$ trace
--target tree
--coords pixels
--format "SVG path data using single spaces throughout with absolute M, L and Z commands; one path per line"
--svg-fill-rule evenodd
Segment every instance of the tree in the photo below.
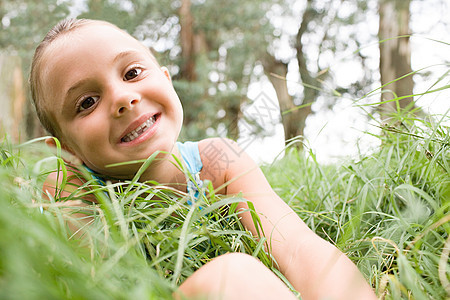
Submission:
M 374 41 L 376 37 L 365 32 L 361 34 L 358 28 L 365 22 L 369 3 L 380 2 L 380 40 L 410 33 L 407 24 L 395 25 L 397 32 L 390 28 L 387 35 L 381 25 L 388 25 L 386 14 L 400 12 L 397 19 L 404 20 L 407 15 L 410 1 L 378 0 L 323 0 L 306 0 L 302 2 L 297 0 L 199 1 L 186 0 L 174 1 L 161 5 L 160 1 L 154 0 L 138 1 L 85 0 L 87 10 L 79 16 L 111 21 L 132 34 L 151 48 L 157 48 L 156 56 L 161 63 L 168 66 L 173 77 L 173 83 L 185 107 L 185 124 L 182 137 L 188 139 L 197 139 L 219 134 L 236 138 L 240 135 L 238 123 L 242 115 L 241 106 L 249 101 L 247 94 L 250 83 L 259 79 L 254 70 L 262 65 L 267 76 L 276 91 L 281 110 L 286 139 L 304 135 L 308 117 L 315 112 L 313 105 L 319 99 L 331 108 L 339 99 L 338 94 L 354 97 L 362 96 L 371 90 L 374 70 L 366 69 L 364 54 L 357 51 L 360 47 Z M 1 28 L 0 37 L 0 49 L 10 49 L 24 58 L 23 65 L 28 73 L 29 60 L 36 44 L 51 26 L 69 14 L 70 1 L 45 0 L 37 2 L 33 0 L 5 0 L 0 3 Z M 409 49 L 408 37 L 402 37 L 380 42 L 382 83 L 387 83 L 410 72 L 410 62 L 404 51 L 390 61 L 388 56 L 397 49 Z M 349 50 L 358 52 L 351 61 L 359 60 L 361 68 L 366 70 L 364 75 L 347 86 L 338 86 L 333 77 L 333 65 L 341 52 Z M 274 15 L 282 19 L 292 18 L 299 20 L 297 33 L 290 32 L 290 57 L 279 55 L 280 32 L 286 24 L 274 26 L 272 19 Z M 413 82 L 409 76 L 385 86 L 384 99 L 389 100 L 387 90 L 393 91 L 398 96 L 411 95 L 410 88 L 403 88 L 403 82 Z M 298 68 L 299 87 L 289 90 L 285 79 L 288 73 Z M 293 14 L 291 7 L 305 2 L 305 7 Z M 402 107 L 412 100 L 404 99 L 399 102 Z M 34 136 L 33 129 L 28 129 L 29 137 Z M 392 106 L 395 102 L 385 103 Z
M 309 24 L 316 18 L 321 16 L 313 7 L 313 0 L 307 0 L 307 5 L 304 11 L 302 21 L 296 36 L 295 44 L 297 60 L 299 68 L 300 77 L 304 86 L 304 92 L 302 106 L 290 121 L 292 122 L 298 122 L 297 131 L 293 130 L 295 125 L 291 124 L 287 127 L 289 136 L 287 138 L 291 138 L 297 135 L 303 136 L 307 117 L 312 113 L 311 104 L 317 100 L 321 86 L 320 74 L 323 74 L 320 66 L 315 74 L 309 70 L 307 62 L 307 54 L 305 53 L 303 36 L 307 32 Z
M 2 0 L 0 3 L 0 17 L 2 17 L 0 24 L 0 49 L 14 57 L 18 57 L 21 59 L 15 66 L 22 66 L 22 74 L 17 74 L 18 68 L 10 72 L 11 79 L 6 78 L 2 79 L 7 82 L 20 82 L 21 87 L 14 87 L 17 90 L 16 95 L 23 94 L 27 96 L 26 105 L 18 105 L 21 107 L 25 131 L 20 133 L 20 137 L 24 140 L 39 136 L 45 133 L 36 116 L 32 105 L 30 99 L 29 93 L 24 92 L 28 90 L 27 77 L 32 56 L 38 41 L 42 39 L 47 31 L 59 20 L 67 16 L 69 12 L 68 2 L 64 1 L 50 0 L 37 1 L 29 0 L 20 0 L 16 1 L 8 0 Z M 19 97 L 5 98 L 1 101 L 16 101 L 23 98 Z M 17 107 L 17 104 L 11 105 Z
M 0 111 L 0 135 L 3 137 L 5 133 L 8 133 L 11 141 L 15 143 L 21 142 L 25 138 L 20 134 L 25 131 L 24 113 L 24 109 L 26 101 L 24 85 L 24 81 L 20 57 L 16 55 L 10 55 L 0 52 L 0 78 L 3 78 L 0 82 L 0 104 L 2 108 Z
M 362 78 L 347 87 L 337 87 L 335 82 L 331 81 L 333 74 L 333 60 L 326 61 L 323 57 L 337 57 L 340 51 L 344 51 L 352 47 L 356 51 L 362 42 L 355 25 L 365 21 L 363 12 L 367 11 L 367 1 L 354 0 L 346 2 L 353 10 L 346 9 L 351 13 L 341 13 L 341 1 L 330 0 L 326 1 L 307 0 L 299 18 L 301 19 L 296 35 L 291 37 L 294 56 L 284 60 L 276 59 L 277 53 L 268 52 L 262 61 L 265 71 L 277 94 L 278 100 L 282 114 L 282 120 L 284 128 L 286 141 L 295 137 L 303 137 L 305 132 L 307 118 L 314 113 L 312 106 L 321 96 L 332 107 L 337 94 L 350 93 L 354 96 L 370 90 L 371 72 L 367 71 Z M 287 83 L 285 79 L 288 71 L 288 66 L 291 61 L 296 61 L 298 68 L 300 82 L 296 93 L 291 95 L 288 92 Z M 291 15 L 291 7 L 299 2 L 286 0 L 284 6 L 283 18 L 296 17 Z M 360 52 L 358 57 L 362 69 L 367 69 L 364 56 Z M 345 38 L 338 34 L 343 28 L 348 34 Z M 272 44 L 279 42 L 277 38 L 273 37 Z M 296 143 L 297 148 L 302 148 L 303 143 Z
M 247 91 L 253 75 L 252 71 L 259 58 L 265 51 L 267 44 L 264 36 L 268 34 L 270 23 L 264 23 L 265 7 L 271 2 L 254 0 L 243 2 L 236 1 L 220 2 L 209 1 L 203 2 L 192 2 L 188 0 L 182 0 L 177 12 L 180 28 L 178 41 L 181 50 L 178 56 L 171 59 L 172 63 L 180 68 L 174 75 L 174 85 L 183 103 L 190 110 L 185 110 L 185 125 L 182 134 L 185 138 L 198 138 L 205 137 L 205 132 L 214 128 L 213 134 L 226 135 L 234 139 L 238 139 L 239 133 L 238 123 L 242 115 L 241 105 L 247 101 Z
M 311 111 L 310 105 L 306 105 L 305 107 L 299 108 L 293 103 L 293 97 L 289 94 L 286 79 L 288 72 L 288 64 L 275 58 L 274 56 L 267 54 L 265 58 L 262 61 L 266 75 L 274 88 L 276 93 L 281 113 L 281 115 L 284 131 L 285 141 L 298 136 L 303 136 L 306 118 Z M 296 145 L 301 148 L 302 143 Z M 308 115 L 304 115 L 306 111 Z
M 410 0 L 379 0 L 379 32 L 380 66 L 381 84 L 383 87 L 382 102 L 406 96 L 413 95 L 413 89 L 414 85 L 411 66 L 411 50 L 409 37 L 411 33 L 409 27 L 410 11 L 409 13 Z M 408 97 L 401 99 L 380 104 L 379 110 L 382 120 L 387 120 L 391 113 L 397 112 L 397 105 L 403 109 L 411 110 L 414 106 L 413 97 Z

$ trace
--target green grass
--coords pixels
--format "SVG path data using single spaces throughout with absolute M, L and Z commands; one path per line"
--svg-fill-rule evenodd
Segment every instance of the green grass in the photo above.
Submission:
M 0 298 L 13 299 L 59 299 L 68 298 L 99 299 L 170 299 L 172 293 L 180 283 L 202 265 L 219 255 L 229 252 L 243 252 L 257 257 L 269 267 L 273 268 L 269 254 L 264 251 L 264 239 L 258 240 L 242 226 L 235 210 L 238 203 L 246 200 L 239 197 L 227 198 L 215 195 L 211 185 L 207 185 L 203 188 L 209 191 L 209 197 L 200 197 L 192 206 L 186 203 L 193 200 L 189 195 L 166 187 L 141 183 L 136 178 L 131 181 L 100 186 L 85 169 L 81 169 L 79 176 L 84 176 L 92 190 L 77 189 L 66 198 L 46 200 L 42 195 L 42 181 L 58 164 L 66 175 L 62 159 L 51 155 L 43 147 L 41 138 L 23 145 L 14 147 L 5 140 L 1 147 L 0 197 L 2 202 L 1 223 L 0 288 L 2 292 Z M 69 206 L 65 200 L 77 201 L 88 193 L 94 194 L 101 207 L 90 205 L 86 207 L 73 202 Z M 73 234 L 67 228 L 67 221 L 78 224 L 81 229 L 78 234 Z M 94 216 L 94 221 L 85 225 L 76 212 Z M 70 184 L 62 182 L 61 188 Z
M 212 196 L 199 199 L 195 205 L 187 205 L 190 196 L 167 188 L 140 183 L 136 180 L 92 189 L 103 209 L 88 207 L 79 209 L 95 216 L 94 221 L 83 228 L 84 237 L 73 236 L 66 228 L 66 220 L 80 221 L 72 214 L 77 208 L 65 209 L 65 202 L 45 201 L 41 194 L 42 181 L 59 160 L 47 150 L 40 139 L 20 146 L 12 146 L 5 138 L 0 147 L 0 282 L 0 299 L 170 299 L 173 291 L 187 276 L 214 257 L 230 251 L 244 252 L 256 256 L 269 267 L 273 268 L 269 254 L 264 251 L 263 240 L 259 241 L 241 226 L 234 209 L 241 198 L 225 198 L 213 193 L 211 186 L 206 186 Z M 292 148 L 282 160 L 263 169 L 275 190 L 315 232 L 341 249 L 355 262 L 379 295 L 391 299 L 444 299 L 450 297 L 449 275 L 450 219 L 450 140 L 449 129 L 440 123 L 402 117 L 398 127 L 383 127 L 379 137 L 382 145 L 370 155 L 332 165 L 317 164 L 313 152 L 298 153 Z M 69 199 L 74 200 L 85 192 L 77 191 Z M 88 177 L 90 186 L 96 186 L 95 180 Z
M 450 287 L 449 283 L 450 269 L 449 260 L 450 234 L 450 131 L 448 127 L 416 119 L 403 118 L 398 128 L 384 127 L 379 137 L 382 142 L 381 147 L 371 154 L 356 161 L 347 161 L 336 165 L 322 166 L 315 161 L 313 153 L 305 154 L 292 150 L 282 161 L 264 169 L 276 192 L 289 203 L 299 215 L 315 232 L 341 249 L 356 263 L 380 296 L 384 295 L 388 299 L 445 299 L 450 297 Z M 448 115 L 444 120 L 449 121 Z
M 90 235 L 96 246 L 90 249 L 69 236 L 63 217 L 69 213 L 54 203 L 41 210 L 40 204 L 42 201 L 40 188 L 44 174 L 40 173 L 41 160 L 35 160 L 44 154 L 33 149 L 14 149 L 9 145 L 4 143 L 1 148 L 0 189 L 0 275 L 0 299 L 127 299 L 131 298 L 144 299 L 170 299 L 172 287 L 148 266 L 148 261 L 127 245 L 127 241 L 118 239 L 113 235 L 94 236 L 94 234 L 102 234 L 100 230 L 91 230 Z

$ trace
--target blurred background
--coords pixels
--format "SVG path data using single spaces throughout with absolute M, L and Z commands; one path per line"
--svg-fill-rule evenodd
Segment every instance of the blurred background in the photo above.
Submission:
M 47 31 L 60 20 L 68 17 L 89 18 L 107 20 L 126 30 L 151 49 L 161 64 L 168 66 L 173 78 L 173 82 L 183 104 L 185 117 L 181 140 L 195 140 L 211 136 L 222 136 L 234 139 L 259 162 L 269 162 L 282 153 L 285 145 L 294 140 L 293 147 L 312 152 L 320 162 L 332 162 L 344 156 L 354 156 L 371 150 L 380 140 L 370 138 L 383 126 L 389 126 L 389 114 L 400 113 L 399 108 L 415 114 L 420 118 L 429 118 L 439 122 L 439 115 L 447 115 L 450 108 L 449 91 L 450 35 L 449 0 L 248 0 L 244 1 L 190 0 L 169 1 L 145 0 L 120 1 L 110 0 L 0 0 L 0 135 L 18 143 L 46 134 L 37 120 L 31 102 L 27 80 L 33 51 Z

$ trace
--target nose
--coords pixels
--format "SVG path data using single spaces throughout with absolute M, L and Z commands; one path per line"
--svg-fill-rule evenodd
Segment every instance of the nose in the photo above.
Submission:
M 139 104 L 141 98 L 140 97 L 137 93 L 130 91 L 119 91 L 118 89 L 114 89 L 115 95 L 113 95 L 114 102 L 112 106 L 112 112 L 114 117 L 120 117 L 128 111 L 132 110 L 135 106 Z

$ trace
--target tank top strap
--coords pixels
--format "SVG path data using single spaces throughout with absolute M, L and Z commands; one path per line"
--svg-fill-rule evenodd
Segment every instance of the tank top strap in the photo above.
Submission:
M 177 141 L 177 145 L 180 153 L 185 163 L 188 170 L 191 174 L 195 174 L 200 172 L 203 167 L 202 161 L 201 160 L 198 146 L 198 142 L 194 142 L 189 141 L 182 143 Z
M 177 146 L 179 151 L 186 166 L 187 170 L 191 176 L 187 178 L 187 190 L 190 195 L 192 199 L 197 199 L 200 195 L 200 190 L 203 186 L 203 182 L 200 178 L 200 171 L 202 170 L 203 166 L 200 155 L 198 146 L 198 142 L 187 141 L 183 143 L 177 142 Z M 188 204 L 191 204 L 191 201 L 188 201 Z

